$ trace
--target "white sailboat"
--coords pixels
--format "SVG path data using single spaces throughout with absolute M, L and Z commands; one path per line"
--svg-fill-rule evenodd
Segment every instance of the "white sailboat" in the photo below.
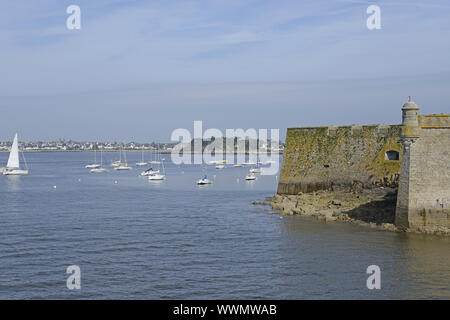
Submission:
M 109 171 L 107 169 L 103 167 L 103 153 L 101 149 L 101 161 L 99 167 L 95 168 L 93 168 L 89 171 L 92 173 L 105 173 Z
M 261 169 L 259 165 L 260 164 L 259 160 L 259 156 L 257 155 L 256 167 L 255 165 L 254 167 L 252 166 L 253 167 L 249 170 L 251 174 L 255 173 L 261 173 Z
M 94 149 L 94 163 L 86 165 L 85 168 L 91 169 L 95 168 L 99 168 L 100 166 L 100 164 L 97 164 L 96 157 L 96 149 Z
M 142 147 L 142 150 L 141 161 L 136 163 L 136 166 L 146 166 L 148 163 L 144 161 L 144 150 Z
M 158 170 L 158 173 L 154 173 L 148 176 L 148 180 L 165 180 L 165 171 L 163 161 L 161 161 L 161 169 L 162 173 L 159 173 L 160 170 Z
M 124 162 L 119 162 L 121 163 L 117 166 L 113 168 L 117 171 L 133 170 L 132 169 L 132 167 L 128 166 L 126 158 L 126 152 L 124 152 Z
M 7 164 L 6 168 L 3 172 L 4 175 L 27 175 L 28 173 L 28 167 L 26 170 L 20 169 L 19 151 L 18 144 L 18 135 L 16 132 L 13 142 Z M 26 161 L 25 162 L 24 160 L 26 168 Z
M 159 150 L 159 147 L 158 147 L 156 152 L 155 155 L 155 159 L 149 162 L 151 164 L 161 164 L 161 159 L 159 158 L 161 158 Z
M 119 149 L 119 160 L 113 161 L 111 164 L 112 167 L 120 167 L 118 166 L 122 165 L 122 149 Z

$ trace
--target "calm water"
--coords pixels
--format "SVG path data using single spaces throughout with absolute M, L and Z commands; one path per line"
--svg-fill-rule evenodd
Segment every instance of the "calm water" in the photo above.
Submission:
M 233 299 L 242 298 L 309 299 L 450 298 L 450 238 L 389 233 L 339 223 L 327 223 L 295 217 L 283 217 L 267 214 L 264 207 L 254 207 L 251 202 L 274 194 L 277 182 L 275 176 L 264 176 L 253 182 L 247 182 L 242 179 L 248 168 L 229 168 L 219 171 L 210 166 L 208 174 L 216 179 L 214 185 L 199 187 L 193 182 L 203 175 L 200 166 L 178 166 L 166 164 L 167 180 L 163 182 L 152 182 L 138 176 L 140 169 L 124 172 L 111 171 L 104 175 L 92 175 L 83 166 L 94 159 L 91 153 L 27 153 L 26 157 L 31 169 L 31 175 L 22 177 L 0 177 L 0 299 L 31 298 L 69 299 L 78 298 L 197 299 Z M 367 290 L 366 285 L 366 267 L 373 264 L 379 265 L 382 271 L 382 290 Z M 68 290 L 66 286 L 66 267 L 73 264 L 81 267 L 81 290 Z M 140 159 L 140 153 L 128 153 L 128 163 L 133 164 Z M 8 154 L 0 153 L 0 167 L 5 165 Z M 116 155 L 105 153 L 107 164 Z

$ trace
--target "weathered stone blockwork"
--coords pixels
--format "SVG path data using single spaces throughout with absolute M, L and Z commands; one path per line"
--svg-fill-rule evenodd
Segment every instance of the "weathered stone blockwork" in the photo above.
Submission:
M 450 115 L 427 115 L 418 117 L 418 124 L 414 135 L 410 134 L 411 129 L 405 126 L 403 132 L 403 145 L 405 157 L 402 165 L 400 183 L 397 200 L 396 219 L 396 225 L 402 228 L 428 232 L 434 232 L 444 228 L 450 228 Z
M 400 125 L 366 125 L 358 126 L 291 128 L 287 130 L 286 143 L 278 189 L 278 194 L 293 194 L 337 187 L 350 188 L 356 185 L 363 186 L 375 185 L 397 187 L 400 168 L 401 154 Z M 399 156 L 398 160 L 387 158 L 388 151 Z
M 398 228 L 424 232 L 450 232 L 450 115 L 418 115 L 419 107 L 411 99 L 402 107 L 402 125 L 383 125 L 293 128 L 288 129 L 282 167 L 278 187 L 278 194 L 292 195 L 326 189 L 382 186 L 398 188 L 397 202 L 395 212 L 395 223 Z

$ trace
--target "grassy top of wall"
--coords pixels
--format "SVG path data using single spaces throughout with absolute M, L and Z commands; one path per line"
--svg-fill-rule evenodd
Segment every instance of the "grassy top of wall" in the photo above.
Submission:
M 420 127 L 425 129 L 430 128 L 430 129 L 437 128 L 450 128 L 450 115 L 448 114 L 440 114 L 436 115 L 420 115 L 419 118 L 419 125 Z
M 319 189 L 324 189 L 336 186 L 350 186 L 355 184 L 368 185 L 378 185 L 395 186 L 398 180 L 398 175 L 400 171 L 401 155 L 400 125 L 386 126 L 369 125 L 365 126 L 318 127 L 300 128 L 290 128 L 287 132 L 285 149 L 279 183 L 278 193 L 297 193 L 298 191 L 307 192 Z M 399 152 L 399 160 L 386 160 L 386 153 L 390 150 Z

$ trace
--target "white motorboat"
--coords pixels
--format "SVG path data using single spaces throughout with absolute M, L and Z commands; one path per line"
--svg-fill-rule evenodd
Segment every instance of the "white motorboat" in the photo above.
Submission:
M 202 179 L 197 180 L 197 185 L 203 185 L 212 184 L 212 181 L 208 179 L 207 178 L 206 174 Z
M 221 165 L 216 165 L 216 167 L 215 168 L 220 170 L 225 168 L 225 165 L 219 164 Z
M 18 144 L 18 135 L 16 132 L 13 142 L 7 164 L 6 168 L 3 171 L 3 175 L 26 175 L 30 172 L 28 172 L 28 168 L 26 169 L 20 169 L 19 151 Z M 24 157 L 23 157 L 24 161 L 25 165 L 26 168 L 28 166 L 27 165 Z
M 252 173 L 248 174 L 245 178 L 245 180 L 256 180 L 256 176 Z

